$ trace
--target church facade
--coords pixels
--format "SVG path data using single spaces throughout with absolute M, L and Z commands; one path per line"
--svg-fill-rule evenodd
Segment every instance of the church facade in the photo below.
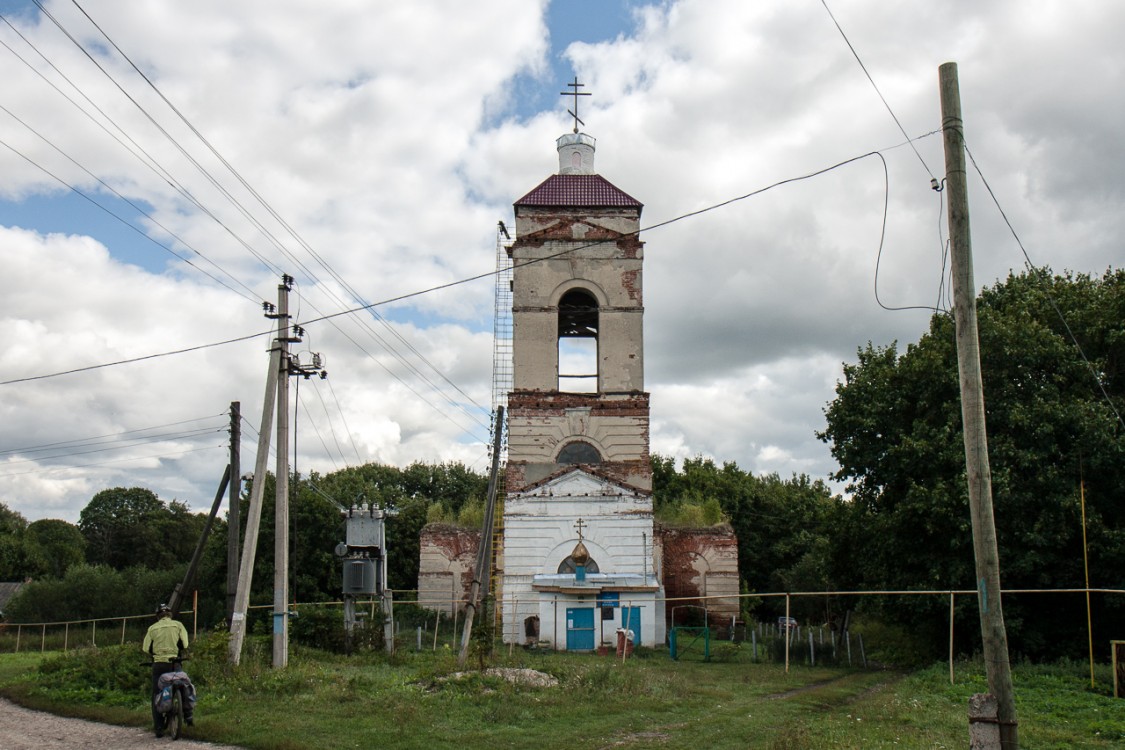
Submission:
M 649 435 L 651 402 L 644 386 L 643 244 L 639 238 L 642 204 L 594 171 L 595 139 L 576 129 L 557 140 L 559 170 L 514 203 L 516 238 L 508 250 L 512 264 L 512 386 L 507 407 L 508 454 L 492 581 L 504 643 L 537 644 L 561 650 L 590 651 L 615 643 L 618 629 L 630 634 L 636 646 L 660 646 L 665 642 L 669 613 L 707 610 L 713 624 L 730 626 L 738 615 L 737 541 L 728 525 L 700 531 L 654 527 Z M 472 578 L 480 532 L 435 524 L 422 530 L 418 603 L 454 616 L 463 606 Z
M 663 590 L 655 564 L 649 444 L 649 396 L 644 389 L 643 308 L 643 244 L 639 238 L 642 204 L 594 171 L 595 140 L 577 131 L 558 138 L 559 171 L 514 203 L 516 239 L 509 251 L 513 265 L 513 387 L 508 400 L 508 455 L 498 598 L 505 642 L 537 642 L 568 650 L 592 650 L 614 638 L 618 628 L 631 631 L 636 645 L 663 643 L 665 635 Z

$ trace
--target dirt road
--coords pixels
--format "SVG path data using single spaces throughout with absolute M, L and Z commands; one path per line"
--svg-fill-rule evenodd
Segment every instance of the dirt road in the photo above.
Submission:
M 0 699 L 0 750 L 75 750 L 93 748 L 108 750 L 125 750 L 160 747 L 171 741 L 167 738 L 157 739 L 152 732 L 133 727 L 123 727 L 58 716 L 21 707 L 5 699 Z M 232 747 L 181 739 L 168 748 L 178 750 L 238 750 Z

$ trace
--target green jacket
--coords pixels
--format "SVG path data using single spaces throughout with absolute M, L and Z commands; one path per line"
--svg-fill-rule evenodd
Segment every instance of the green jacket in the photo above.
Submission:
M 142 650 L 152 656 L 154 662 L 170 662 L 179 657 L 182 649 L 186 649 L 189 644 L 187 631 L 183 624 L 169 617 L 164 617 L 149 627 L 142 645 Z

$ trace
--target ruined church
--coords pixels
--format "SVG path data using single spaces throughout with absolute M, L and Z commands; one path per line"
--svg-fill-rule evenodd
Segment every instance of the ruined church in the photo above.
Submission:
M 649 438 L 651 401 L 644 388 L 643 305 L 643 244 L 639 234 L 642 203 L 595 172 L 595 139 L 577 129 L 557 139 L 559 170 L 514 203 L 515 239 L 508 250 L 512 266 L 512 389 L 508 395 L 508 453 L 492 583 L 505 643 L 540 644 L 561 650 L 590 651 L 612 642 L 618 630 L 628 631 L 638 646 L 663 645 L 673 608 L 705 608 L 717 624 L 729 624 L 737 614 L 738 577 L 736 540 L 728 527 L 701 530 L 663 529 L 654 524 Z M 464 606 L 480 532 L 431 524 L 422 533 L 418 600 L 426 607 L 449 613 Z

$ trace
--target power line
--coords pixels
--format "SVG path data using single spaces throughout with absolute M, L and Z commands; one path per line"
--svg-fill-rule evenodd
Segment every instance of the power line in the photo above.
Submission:
M 696 217 L 762 194 L 785 185 L 810 179 L 872 156 L 882 156 L 882 151 L 871 151 L 805 174 L 781 180 L 739 196 L 627 233 L 611 240 L 601 240 L 511 266 L 522 267 L 559 257 L 571 253 L 659 229 L 687 219 Z M 276 330 L 270 330 L 197 346 L 36 376 L 0 381 L 0 386 L 49 378 L 191 352 L 247 340 L 260 336 L 276 334 Z M 398 302 L 492 277 L 502 271 L 494 269 L 490 271 L 385 299 L 380 301 L 295 323 L 302 327 Z M 923 138 L 942 132 L 938 129 L 918 137 Z M 905 144 L 897 144 L 886 151 Z
M 860 57 L 827 4 L 826 0 L 821 0 L 823 6 L 869 81 L 902 134 L 910 143 L 918 159 L 931 178 L 932 183 L 935 187 L 938 181 L 914 145 L 909 136 L 882 93 Z
M 257 337 L 277 333 L 273 328 L 266 331 L 217 342 L 170 351 L 88 366 L 47 374 L 14 379 L 0 382 L 1 386 L 46 379 L 61 376 L 139 362 L 169 356 L 192 352 L 252 339 Z
M 155 426 L 124 431 L 116 433 L 110 433 L 89 437 L 36 445 L 0 450 L 0 455 L 8 453 L 25 453 L 59 446 L 88 443 L 108 438 L 117 438 L 127 435 L 186 424 L 226 416 L 222 414 L 178 421 Z
M 1044 283 L 1043 290 L 1051 306 L 1060 319 L 1067 335 L 1087 367 L 1102 396 L 1104 401 L 1122 427 L 1125 427 L 1125 421 L 1113 402 L 1095 368 L 1087 356 L 1072 330 L 1065 316 L 1050 291 L 1049 284 Z M 1045 282 L 1050 281 L 1046 270 L 1035 265 L 1014 228 L 966 143 L 965 150 L 973 166 L 1021 251 L 1028 269 Z
M 172 111 L 275 220 L 346 289 L 357 299 L 363 299 L 327 263 L 269 204 L 162 92 L 156 85 L 78 3 L 73 2 L 78 9 Z M 284 255 L 315 282 L 321 283 L 316 274 L 297 258 L 259 221 L 196 160 L 155 119 L 79 42 L 39 1 L 35 0 L 37 6 L 52 22 L 176 148 L 187 159 Z M 379 336 L 366 323 L 360 322 L 377 343 L 405 367 L 416 375 L 455 409 L 461 411 L 482 428 L 486 427 L 478 417 L 456 400 L 445 395 L 441 388 L 415 366 L 390 342 Z M 372 315 L 422 362 L 459 393 L 483 411 L 484 407 L 477 403 L 374 310 Z M 382 363 L 355 339 L 344 334 L 358 349 L 376 362 L 417 396 L 448 418 L 447 414 Z M 188 198 L 230 232 L 229 228 L 195 200 Z M 325 285 L 321 284 L 326 293 L 340 305 L 345 303 Z M 268 263 L 246 243 L 240 240 L 247 249 L 269 267 Z
M 243 294 L 212 274 L 196 265 L 190 260 L 149 235 L 129 221 L 102 204 L 75 186 L 70 184 L 5 141 L 0 138 L 0 144 L 39 170 L 144 238 L 227 289 L 257 305 L 259 301 L 256 297 Z M 165 226 L 140 206 L 133 202 L 60 149 L 8 109 L 0 104 L 0 109 L 22 125 L 123 201 L 143 215 L 201 258 L 226 275 L 253 295 L 253 290 L 248 287 Z
M 196 430 L 133 438 L 120 445 L 112 445 L 86 450 L 75 450 L 70 452 L 36 458 L 6 460 L 3 465 L 11 465 L 21 463 L 34 463 L 68 457 L 131 448 L 150 443 L 171 442 L 178 440 L 186 440 L 224 431 L 222 427 L 202 428 Z
M 241 174 L 164 94 L 148 75 L 144 73 L 109 35 L 96 22 L 76 0 L 72 0 L 73 5 L 78 9 L 145 82 L 236 179 L 281 226 L 346 290 L 359 301 L 364 301 L 338 273 L 300 236 Z M 380 316 L 373 310 L 372 314 L 389 331 L 412 351 L 416 357 L 467 399 L 475 405 L 475 401 L 443 373 L 438 368 Z M 368 329 L 378 343 L 401 363 L 418 376 L 439 394 L 444 396 L 439 388 L 415 367 L 391 345 L 376 334 Z M 277 248 L 312 279 L 319 283 L 315 274 L 292 254 L 258 221 L 252 220 L 258 228 L 272 240 Z M 467 411 L 452 399 L 446 398 L 447 403 L 464 412 L 482 427 L 486 426 L 477 417 Z M 48 14 L 52 21 L 77 44 L 79 43 L 61 26 L 58 21 Z M 326 292 L 339 304 L 344 303 L 322 284 Z M 228 192 L 222 190 L 227 197 L 241 207 Z M 41 10 L 46 11 L 38 0 L 34 0 Z M 161 132 L 176 143 L 162 127 Z M 144 111 L 133 98 L 129 97 L 132 102 Z M 120 90 L 125 93 L 123 88 L 114 81 Z M 361 351 L 366 351 L 353 340 Z M 484 410 L 483 406 L 476 404 L 478 408 Z M 244 215 L 251 218 L 244 209 Z M 201 169 L 197 162 L 191 160 Z M 211 181 L 218 186 L 216 180 Z
M 120 137 L 98 120 L 21 55 L 5 42 L 0 43 L 30 70 L 52 88 L 78 111 L 120 145 L 128 153 L 213 221 L 251 254 L 270 272 L 280 274 L 280 269 L 270 263 L 245 240 L 240 237 L 214 213 L 200 202 L 185 186 L 173 177 L 159 161 L 134 139 L 110 116 L 99 106 L 5 17 L 0 13 L 0 18 L 53 70 L 65 81 L 100 115 L 120 133 Z M 121 139 L 128 140 L 128 145 Z
M 22 475 L 48 473 L 83 468 L 88 468 L 104 466 L 132 461 L 149 460 L 156 458 L 165 458 L 219 448 L 225 451 L 228 447 L 225 443 L 217 446 L 210 446 L 168 453 L 130 457 L 102 462 L 87 464 L 77 464 L 7 473 L 0 473 L 0 477 L 23 476 Z

